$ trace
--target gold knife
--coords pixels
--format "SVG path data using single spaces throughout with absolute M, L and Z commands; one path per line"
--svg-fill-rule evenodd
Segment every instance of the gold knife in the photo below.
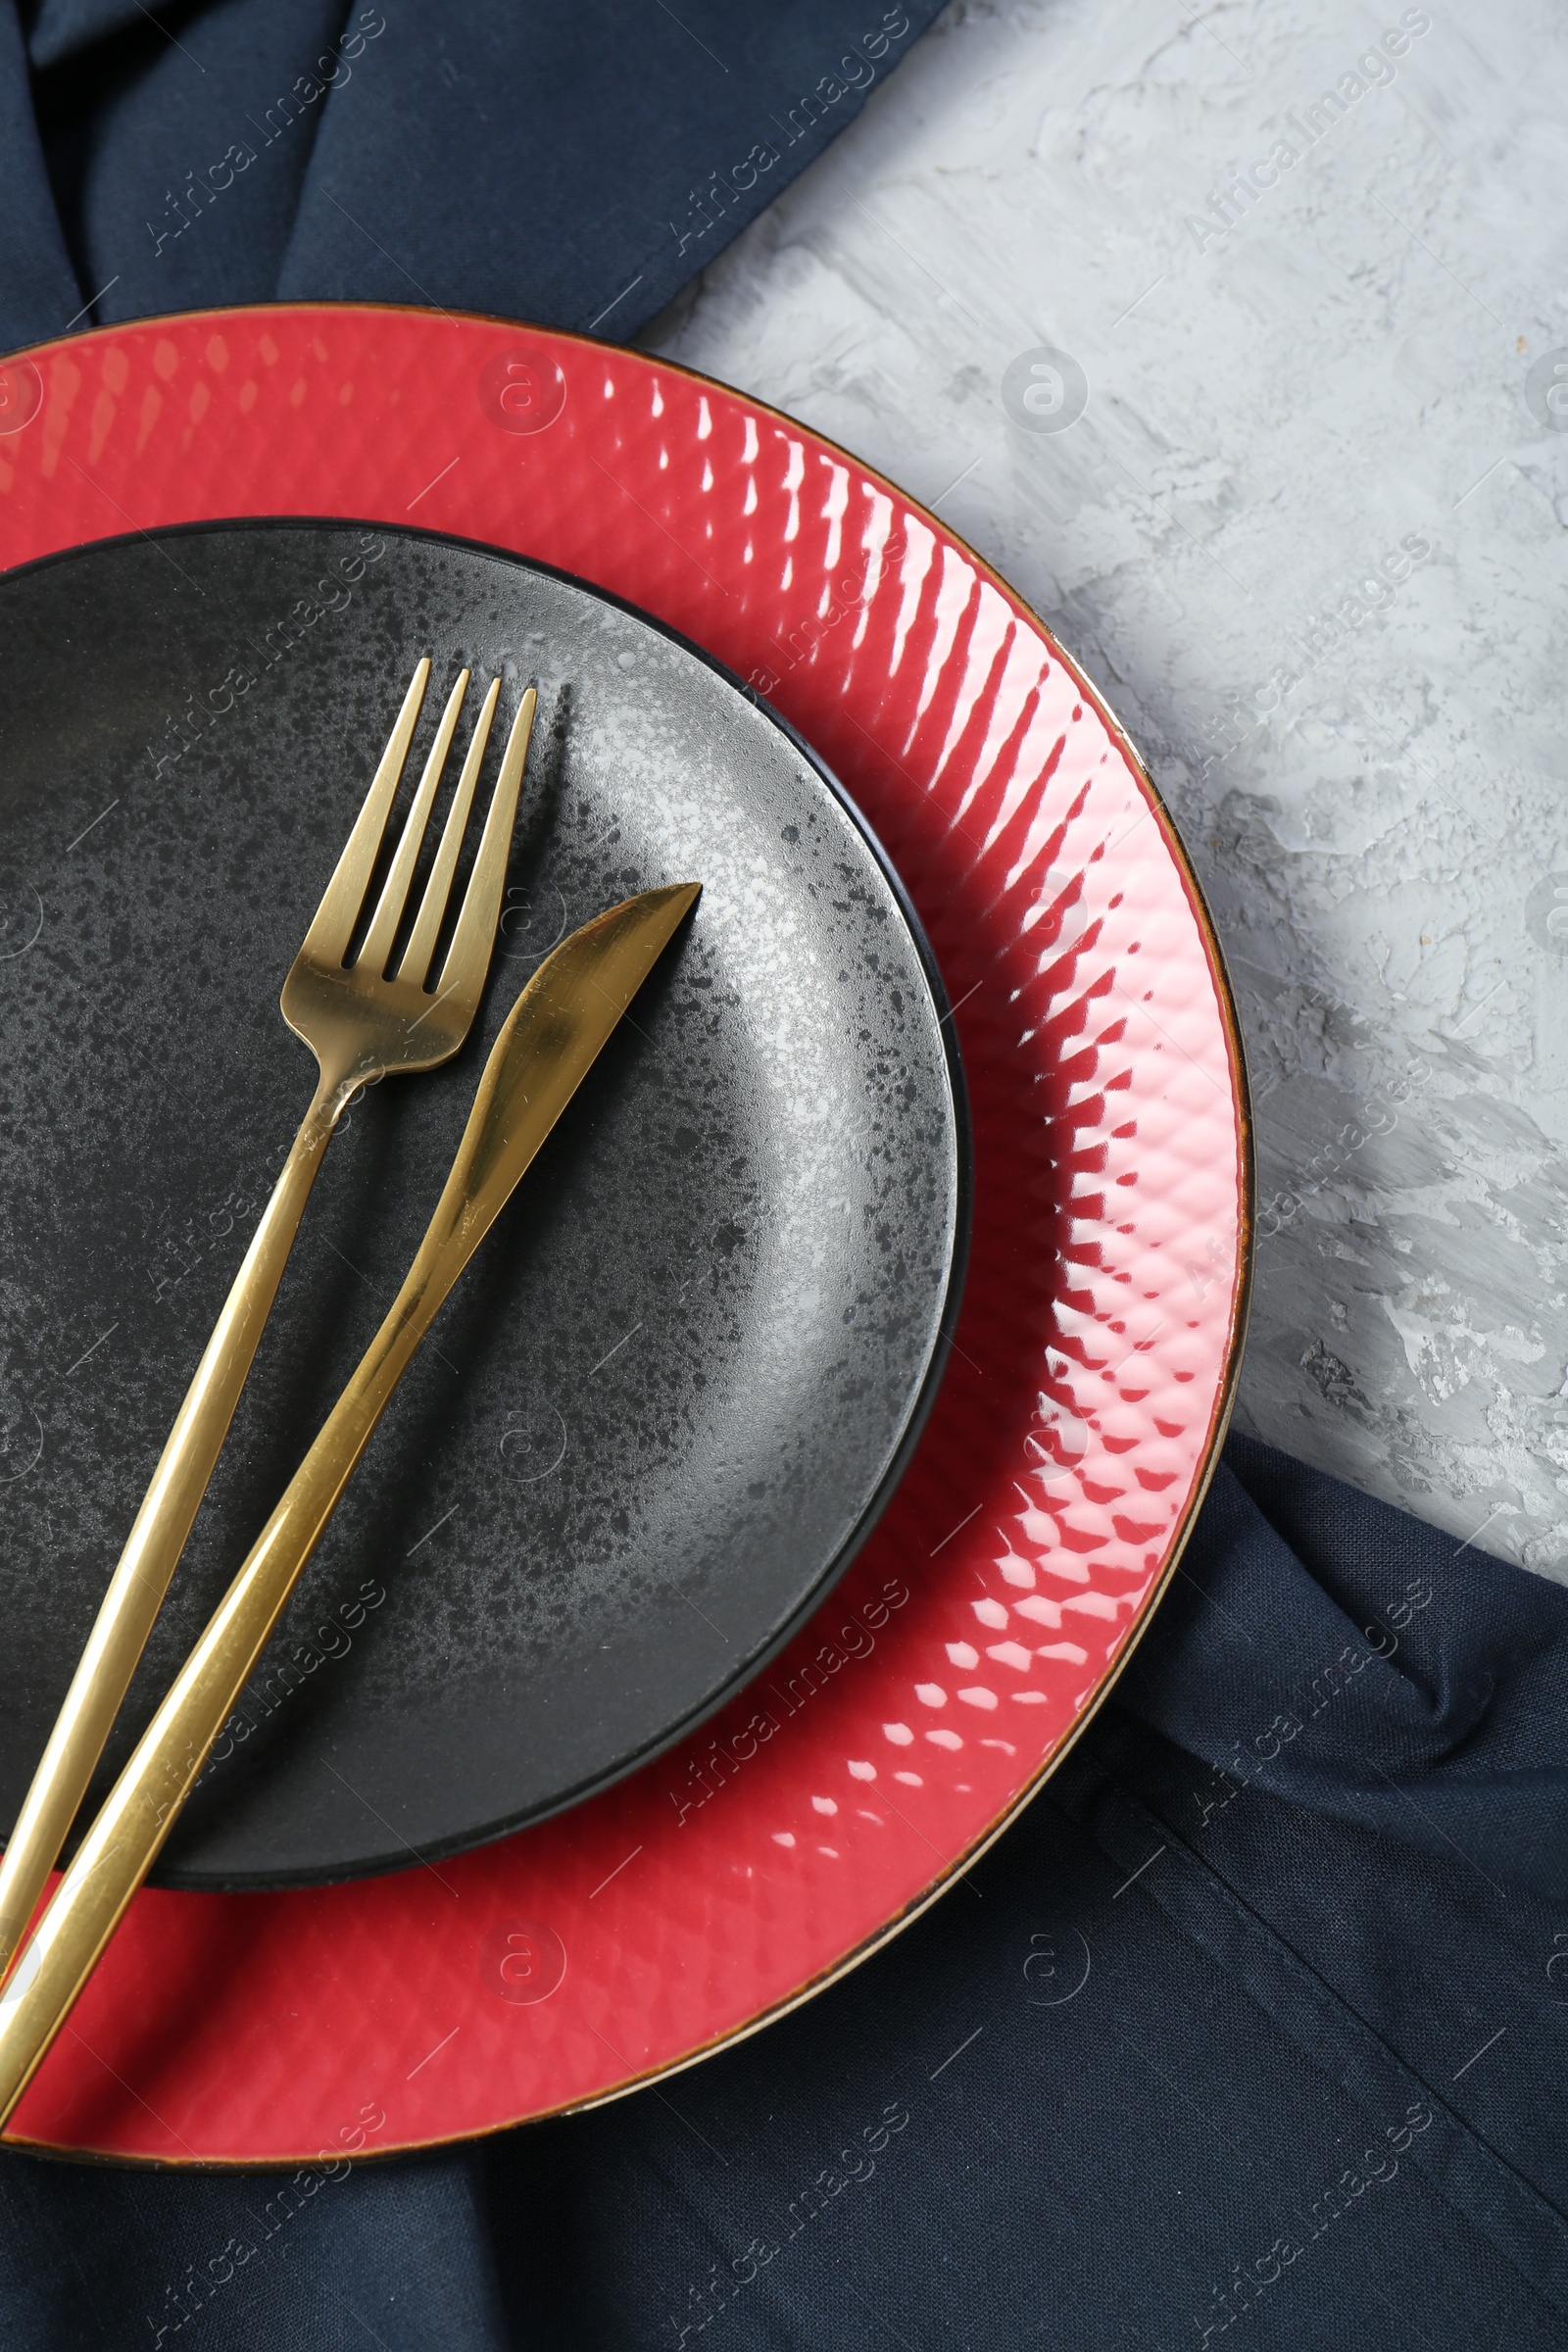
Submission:
M 386 1318 L 111 1792 L 0 1993 L 0 2127 L 9 2118 L 160 1850 L 275 1625 L 402 1374 L 436 1312 L 698 896 L 701 884 L 683 884 L 640 894 L 586 924 L 553 952 L 525 987 L 492 1049 L 451 1173 L 405 1283 Z

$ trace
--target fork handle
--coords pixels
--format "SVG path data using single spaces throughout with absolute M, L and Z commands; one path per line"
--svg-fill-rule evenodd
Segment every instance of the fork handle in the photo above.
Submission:
M 170 1433 L 0 1864 L 0 1980 L 10 1965 L 79 1808 L 190 1531 L 231 1422 L 327 1142 L 351 1087 L 341 1079 L 321 1078 Z
M 0 2129 L 8 2119 L 160 1850 L 285 1605 L 425 1328 L 490 1220 L 473 1216 L 440 1250 L 427 1243 L 386 1319 L 106 1800 L 0 1994 Z

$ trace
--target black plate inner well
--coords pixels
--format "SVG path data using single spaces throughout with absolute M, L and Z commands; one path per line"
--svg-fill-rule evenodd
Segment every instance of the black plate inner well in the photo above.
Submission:
M 0 1823 L 13 1819 L 159 1450 L 314 1083 L 314 1062 L 279 1015 L 277 993 L 340 850 L 419 654 L 436 663 L 403 796 L 406 802 L 458 668 L 505 680 L 483 796 L 523 685 L 541 690 L 497 956 L 475 1032 L 453 1063 L 366 1092 L 330 1148 L 225 1451 L 94 1789 L 100 1799 L 390 1303 L 441 1187 L 490 1041 L 536 962 L 563 934 L 633 890 L 693 877 L 706 893 L 424 1342 L 161 1863 L 164 1884 L 240 1887 L 345 1878 L 453 1851 L 560 1808 L 645 1759 L 737 1687 L 819 1600 L 870 1527 L 931 1396 L 956 1298 L 966 1201 L 961 1088 L 931 960 L 862 825 L 804 747 L 714 665 L 643 616 L 539 566 L 434 536 L 351 524 L 239 523 L 105 543 L 0 577 Z

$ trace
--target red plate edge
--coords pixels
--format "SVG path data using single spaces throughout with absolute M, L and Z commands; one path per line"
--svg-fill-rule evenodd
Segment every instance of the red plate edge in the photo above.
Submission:
M 814 1973 L 808 1972 L 754 2013 L 718 2026 L 710 2037 L 689 2040 L 683 2048 L 640 2067 L 634 2061 L 619 2060 L 625 2072 L 582 2094 L 523 2106 L 521 2115 L 552 2114 L 601 2102 L 693 2063 L 705 2054 L 769 2022 L 864 1959 L 939 1894 L 955 1875 L 986 1849 L 1057 1765 L 1124 1665 L 1171 1576 L 1205 1490 L 1233 1401 L 1252 1268 L 1252 1204 L 1251 1129 L 1247 1106 L 1246 1078 L 1240 1033 L 1213 928 L 1200 891 L 1152 779 L 1149 777 L 1126 735 L 1089 682 L 1044 625 L 986 563 L 925 510 L 854 457 L 823 436 L 738 391 L 642 352 L 628 352 L 588 339 L 519 324 L 516 322 L 382 305 L 251 305 L 221 312 L 205 312 L 134 323 L 124 328 L 103 329 L 24 355 L 20 366 L 47 367 L 53 379 L 61 363 L 76 373 L 77 388 L 95 357 L 102 362 L 98 398 L 86 425 L 88 463 L 94 469 L 91 474 L 77 465 L 66 443 L 71 434 L 72 402 L 67 401 L 54 438 L 54 466 L 63 453 L 90 493 L 98 494 L 101 484 L 94 477 L 102 468 L 98 460 L 114 432 L 119 395 L 110 381 L 114 353 L 129 346 L 146 346 L 144 356 L 151 359 L 151 368 L 143 367 L 142 441 L 155 432 L 165 403 L 159 383 L 169 386 L 172 398 L 173 379 L 182 369 L 198 335 L 206 332 L 209 354 L 225 334 L 237 336 L 248 326 L 258 339 L 257 349 L 271 340 L 274 328 L 281 335 L 289 329 L 316 330 L 316 348 L 323 331 L 337 332 L 346 318 L 385 324 L 389 333 L 422 325 L 439 338 L 446 327 L 506 339 L 484 346 L 490 355 L 485 371 L 493 373 L 501 366 L 504 393 L 508 341 L 554 365 L 559 376 L 562 361 L 577 359 L 590 368 L 596 362 L 620 371 L 623 388 L 634 379 L 652 385 L 657 414 L 661 387 L 678 383 L 688 388 L 689 403 L 698 403 L 707 416 L 707 400 L 726 404 L 734 419 L 750 416 L 804 449 L 825 458 L 831 468 L 842 466 L 845 475 L 889 501 L 889 512 L 901 514 L 931 534 L 933 548 L 943 551 L 943 583 L 947 580 L 946 557 L 950 550 L 971 568 L 977 582 L 988 584 L 1020 624 L 1019 640 L 1032 631 L 1048 654 L 1046 672 L 1054 664 L 1071 681 L 1079 702 L 1093 711 L 1153 816 L 1171 867 L 1187 899 L 1197 938 L 1200 940 L 1219 1017 L 1231 1086 L 1230 1111 L 1234 1123 L 1237 1234 L 1233 1262 L 1223 1270 L 1228 1296 L 1221 1360 L 1214 1381 L 1207 1426 L 1200 1445 L 1195 1446 L 1195 1464 L 1188 1484 L 1186 1501 L 1162 1539 L 1163 1557 L 1157 1570 L 1149 1579 L 1102 1670 L 1090 1690 L 1076 1702 L 1061 1734 L 1045 1750 L 1030 1773 L 974 1833 L 956 1845 L 939 1871 L 927 1879 L 857 1941 L 832 1955 Z M 85 2110 L 96 2110 L 91 2120 L 100 2128 L 89 2138 L 79 2136 L 79 2125 L 87 2119 L 80 2094 L 90 2090 L 103 2063 L 90 2053 L 101 2042 L 100 2014 L 105 2010 L 110 1981 L 124 1974 L 116 1965 L 121 1949 L 107 1962 L 74 2016 L 73 2028 L 41 2073 L 19 2115 L 27 2128 L 15 2133 L 18 2143 L 42 2149 L 95 2154 L 111 2161 L 223 2165 L 291 2164 L 310 2154 L 319 2142 L 313 2132 L 287 2151 L 277 2148 L 235 2151 L 232 2138 L 224 2151 L 195 2149 L 174 2127 L 162 2125 L 155 2135 L 144 2128 L 139 2144 L 134 2127 L 139 2094 L 122 2088 L 118 2104 L 118 2115 L 103 2104 L 104 2080 L 96 2081 L 96 2094 L 85 2097 Z M 439 474 L 416 492 L 401 514 L 390 512 L 390 491 L 368 498 L 362 489 L 338 496 L 328 506 L 286 499 L 260 508 L 253 504 L 244 511 L 304 514 L 357 511 L 387 522 L 417 521 L 469 537 L 487 538 L 504 545 L 493 528 L 476 527 L 471 510 L 443 511 L 449 501 L 437 501 L 433 508 L 426 503 L 446 476 Z M 6 562 L 18 562 L 52 550 L 53 547 L 75 544 L 83 537 L 112 536 L 124 528 L 155 527 L 173 520 L 200 519 L 237 512 L 232 502 L 220 507 L 178 507 L 177 493 L 198 467 L 193 466 L 188 470 L 176 461 L 171 475 L 169 465 L 174 455 L 167 444 L 161 454 L 166 469 L 157 488 L 174 493 L 176 511 L 163 511 L 152 517 L 132 515 L 106 490 L 102 495 L 115 511 L 115 518 L 97 510 L 109 527 L 102 531 L 83 528 L 83 516 L 74 517 L 70 531 L 45 543 L 41 540 L 21 553 L 6 551 Z M 801 708 L 821 642 L 796 661 L 783 681 L 788 691 L 782 694 L 775 687 L 771 697 L 800 729 L 829 757 L 886 842 L 890 829 L 884 814 L 875 805 L 867 806 L 868 794 L 845 767 L 854 767 L 822 741 L 822 728 Z M 659 584 L 674 595 L 679 612 L 631 584 L 618 569 L 600 579 L 602 584 L 645 604 L 735 663 L 735 654 L 723 645 L 712 645 L 711 636 L 692 624 L 688 610 L 691 600 L 682 598 L 667 579 Z M 518 2118 L 516 2110 L 467 2122 L 456 2129 L 399 2131 L 396 2146 L 399 2149 L 436 2144 L 497 2128 Z M 289 1903 L 291 1897 L 206 1897 L 155 1892 L 138 1898 L 137 1913 L 164 1905 Z M 494 386 L 489 410 L 490 421 L 503 429 L 491 437 L 490 454 L 510 442 L 510 451 L 523 453 L 524 462 L 536 450 L 548 452 L 549 445 L 533 443 L 531 433 L 516 435 L 516 422 L 508 423 L 496 413 Z M 214 404 L 210 378 L 198 375 L 179 458 L 196 438 L 205 438 L 200 431 L 202 415 Z M 304 373 L 296 380 L 304 396 L 295 405 L 296 424 L 282 418 L 286 435 L 295 435 L 308 421 L 320 431 L 320 410 Z M 813 1642 L 828 1618 L 842 1613 L 852 1592 L 858 1592 L 863 1582 L 859 1564 L 824 1610 L 809 1639 Z M 708 571 L 699 557 L 674 537 L 623 482 L 608 477 L 637 505 L 686 562 Z M 10 503 L 12 469 L 5 466 L 9 443 L 0 437 L 0 514 Z M 689 1748 L 702 1751 L 702 1740 L 677 1750 L 646 1770 L 667 1778 L 671 1761 L 678 1763 Z M 387 427 L 407 386 L 400 382 L 380 406 L 382 427 Z M 942 924 L 933 920 L 930 905 L 920 905 L 941 961 L 949 959 L 943 955 Z M 617 455 L 617 472 L 625 473 L 624 437 L 612 447 L 606 438 L 597 444 L 606 454 Z M 505 2006 L 511 1997 L 503 1993 L 500 2014 L 515 2021 L 523 2008 L 531 2017 L 534 2008 L 528 2003 Z M 52 2081 L 59 2076 L 59 2092 L 67 2092 L 66 2072 L 74 2068 L 73 2092 L 79 2095 L 46 2098 Z M 487 394 L 477 385 L 478 396 L 469 417 L 469 433 L 482 426 L 481 409 Z M 74 2108 L 78 2132 L 61 2135 L 62 2106 L 68 2112 Z M 360 1886 L 405 1886 L 416 1873 L 399 1874 L 397 1881 L 362 1882 Z M 157 1985 L 136 1988 L 166 2000 L 171 1992 L 161 1977 Z M 562 561 L 547 550 L 513 540 L 524 552 L 545 554 L 547 561 Z M 877 759 L 898 763 L 897 755 L 887 746 L 877 746 Z M 903 1498 L 915 1478 L 919 1453 L 900 1491 Z M 167 2062 L 168 2053 L 153 2050 L 153 2076 Z M 541 1832 L 522 1833 L 523 1839 L 542 1837 L 561 1823 L 543 1825 Z M 127 1921 L 121 1945 L 128 1951 L 134 1921 Z M 421 2061 L 405 2080 L 412 2082 L 437 2053 Z M 91 2028 L 91 2046 L 74 2031 L 78 2026 Z M 725 1722 L 732 1708 L 705 1728 L 705 1735 Z M 345 1896 L 350 1888 L 320 1890 L 328 1898 Z M 657 496 L 657 475 L 651 488 L 646 480 L 638 482 L 649 496 Z M 472 439 L 451 466 L 456 466 L 462 458 L 474 454 Z M 961 1547 L 952 1554 L 956 1576 L 963 1558 Z M 592 577 L 590 566 L 585 563 L 565 565 Z M 975 602 L 973 591 L 967 592 L 960 619 Z M 385 2142 L 365 2153 L 390 2153 L 395 2151 Z M 778 1680 L 796 1655 L 795 1650 L 775 1672 Z M 730 595 L 710 572 L 706 576 L 722 594 Z M 187 2153 L 183 2156 L 173 2153 L 170 2133 Z M 889 843 L 895 861 L 903 866 L 896 842 Z M 960 992 L 952 990 L 956 1011 L 962 1010 Z M 124 370 L 121 393 L 129 382 L 129 362 Z M 79 412 L 74 446 L 81 447 Z M 618 1791 L 611 1791 L 599 1804 L 612 1802 Z M 875 594 L 865 595 L 867 609 L 875 605 Z M 924 1453 L 931 1440 L 930 1430 L 920 1446 Z M 675 508 L 677 515 L 687 513 L 691 503 Z M 977 1167 L 977 1220 L 981 1199 Z M 208 395 L 196 409 L 204 382 Z M 79 2057 L 70 2056 L 70 2045 L 75 2042 Z M 145 476 L 137 475 L 137 488 L 145 489 Z M 542 2021 L 550 2013 L 541 2005 L 537 2013 Z M 461 1865 L 443 1865 L 448 1873 L 455 1873 Z M 15 364 L 9 371 L 13 382 L 18 379 Z M 830 556 L 825 572 L 831 574 L 834 561 Z M 502 1840 L 504 1846 L 519 1844 L 521 1840 Z M 87 505 L 79 490 L 75 494 L 78 504 Z M 909 743 L 917 733 L 919 721 L 910 731 Z M 871 1552 L 883 1548 L 874 1538 Z M 476 346 L 469 354 L 469 360 L 480 355 Z M 960 1337 L 967 1333 L 962 1319 L 959 1326 Z M 1216 1260 L 1212 1276 L 1222 1275 Z M 335 2149 L 336 2140 L 329 2134 L 327 2143 Z M 165 365 L 165 355 L 172 355 L 172 365 Z M 128 1984 L 120 1984 L 122 1994 L 130 1989 Z M 618 536 L 625 518 L 614 526 Z M 914 890 L 916 903 L 921 904 L 920 891 Z M 786 628 L 793 616 L 784 612 Z M 843 644 L 833 650 L 842 658 Z M 944 661 L 953 653 L 951 640 Z M 638 559 L 648 568 L 645 553 Z M 380 2127 L 370 2127 L 379 2139 Z M 538 382 L 529 397 L 537 397 Z M 560 1822 L 571 1821 L 571 1816 L 560 1817 Z M 170 1937 L 154 1939 L 166 1945 Z M 548 431 L 554 418 L 544 420 Z M 47 433 L 52 419 L 44 418 Z

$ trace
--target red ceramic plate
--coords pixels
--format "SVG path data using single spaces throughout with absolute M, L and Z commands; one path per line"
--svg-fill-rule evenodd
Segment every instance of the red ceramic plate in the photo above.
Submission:
M 0 560 L 10 564 L 125 529 L 242 514 L 333 515 L 423 524 L 542 558 L 635 602 L 751 678 L 835 767 L 902 871 L 942 965 L 967 1066 L 975 1141 L 974 1239 L 962 1314 L 943 1390 L 906 1479 L 858 1564 L 791 1651 L 689 1743 L 564 1817 L 448 1863 L 336 1887 L 242 1896 L 144 1890 L 13 2121 L 20 2143 L 138 2161 L 254 2164 L 421 2146 L 598 2100 L 690 2061 L 789 2006 L 862 1957 L 931 1898 L 1028 1798 L 1107 1689 L 1174 1567 L 1225 1424 L 1247 1294 L 1250 1162 L 1241 1050 L 1212 929 L 1170 825 L 1118 726 L 1050 634 L 961 542 L 884 480 L 787 417 L 649 356 L 498 321 L 386 308 L 301 306 L 220 312 L 88 333 L 0 368 Z M 48 903 L 50 875 L 14 877 Z

